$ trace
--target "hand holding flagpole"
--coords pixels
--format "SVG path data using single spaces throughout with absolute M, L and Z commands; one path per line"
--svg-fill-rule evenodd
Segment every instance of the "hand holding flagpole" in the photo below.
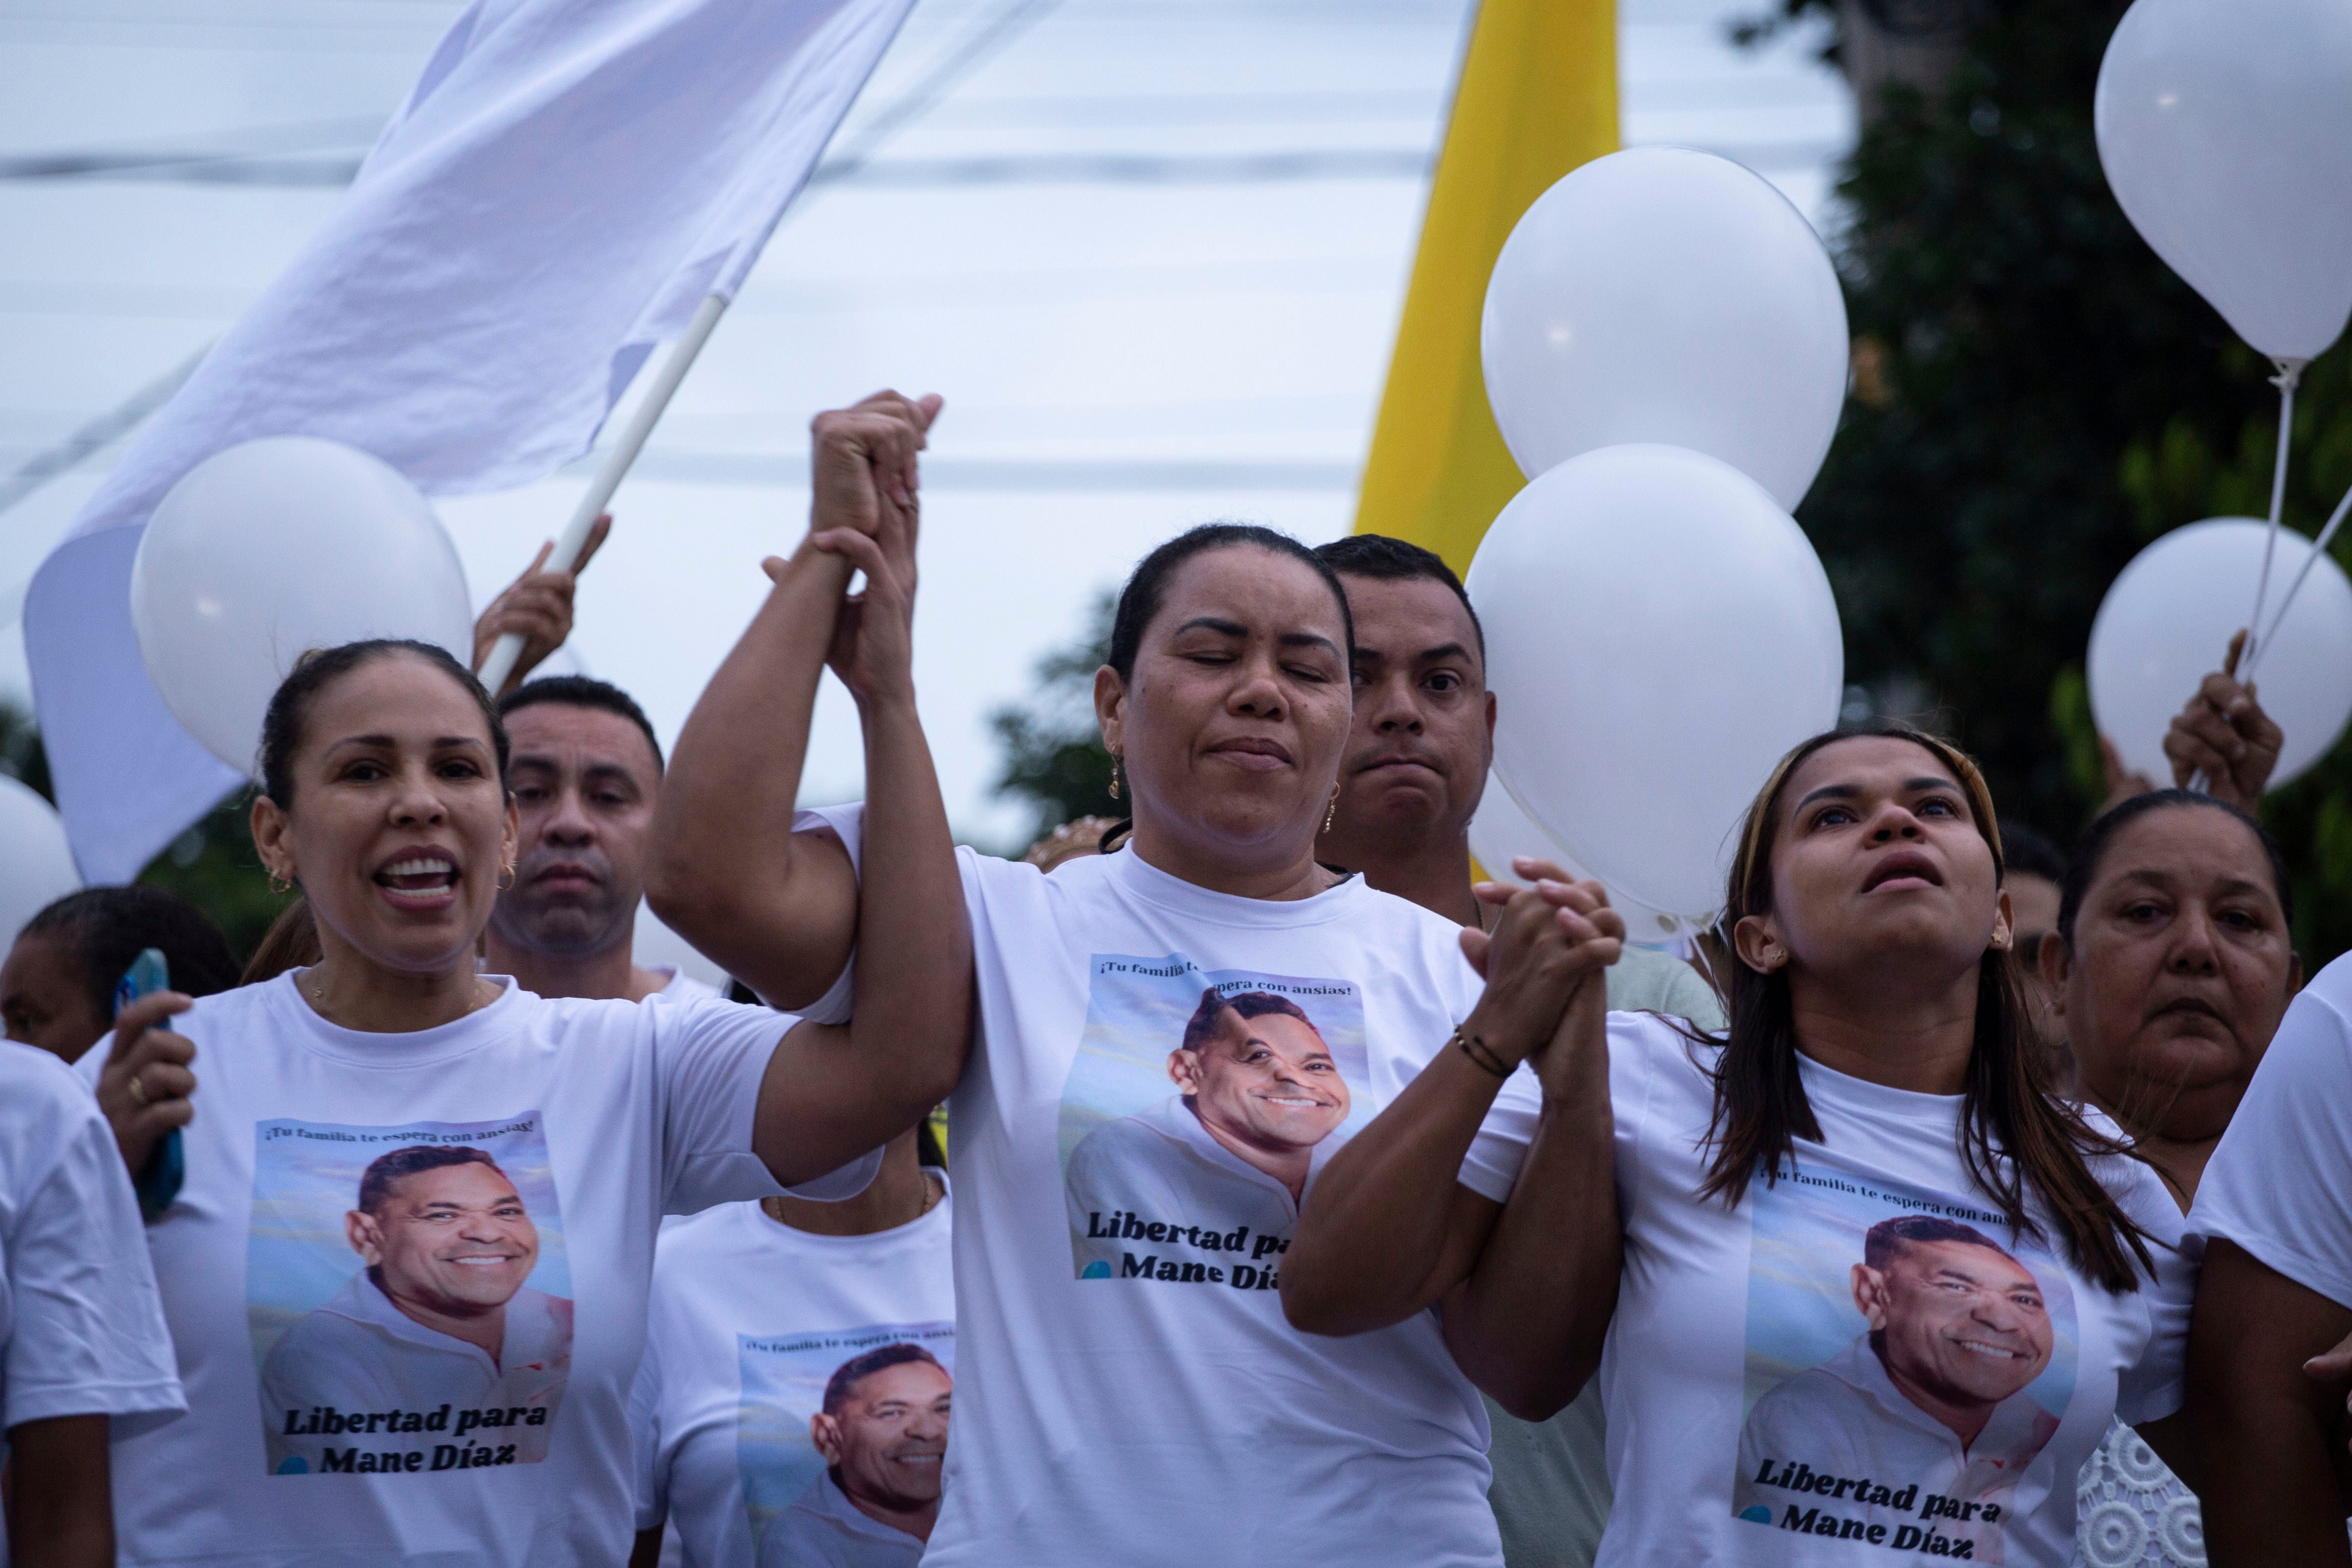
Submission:
M 591 530 L 606 508 L 726 308 L 729 300 L 719 293 L 707 296 L 666 359 L 646 395 L 606 455 L 572 517 L 537 569 L 559 573 L 572 572 L 581 563 Z M 501 636 L 478 672 L 483 686 L 495 695 L 500 691 L 524 651 L 524 636 L 510 632 Z

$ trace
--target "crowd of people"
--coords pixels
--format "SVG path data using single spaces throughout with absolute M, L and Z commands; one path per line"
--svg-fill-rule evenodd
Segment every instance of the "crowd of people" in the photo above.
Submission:
M 2344 1473 L 2352 1337 L 2352 966 L 2303 980 L 2288 866 L 2253 815 L 2278 740 L 2252 689 L 2220 673 L 2189 698 L 2167 748 L 2189 791 L 2125 779 L 2071 859 L 1998 816 L 1977 767 L 1943 738 L 1885 722 L 1812 737 L 1757 784 L 1715 933 L 1690 956 L 1634 946 L 1602 888 L 1538 859 L 1478 868 L 1466 846 L 1497 719 L 1477 615 L 1435 555 L 1374 535 L 1311 549 L 1264 527 L 1204 524 L 1152 550 L 1126 583 L 1093 697 L 1125 820 L 1069 825 L 1013 862 L 955 845 L 913 699 L 919 453 L 940 402 L 884 394 L 815 420 L 812 526 L 666 756 L 637 704 L 606 682 L 556 675 L 489 693 L 438 647 L 362 641 L 306 657 L 269 705 L 250 821 L 262 866 L 298 898 L 243 969 L 201 913 L 154 889 L 92 889 L 44 910 L 0 963 L 0 1240 L 10 1550 L 18 1564 L 689 1564 L 717 1568 L 1374 1563 L 1420 1565 L 1868 1564 L 1889 1553 L 2042 1565 L 2348 1563 Z M 798 805 L 814 700 L 828 668 L 856 698 L 866 756 L 863 802 Z M 563 640 L 571 580 L 534 574 L 499 600 L 485 631 L 529 629 L 534 663 Z M 730 995 L 634 957 L 641 900 L 731 977 Z M 121 984 L 153 949 L 170 988 Z

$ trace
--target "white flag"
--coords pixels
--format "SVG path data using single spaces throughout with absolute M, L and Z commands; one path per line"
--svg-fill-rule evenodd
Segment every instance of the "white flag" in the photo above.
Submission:
M 732 296 L 903 19 L 913 0 L 475 0 L 442 41 L 332 216 L 132 445 L 32 582 L 23 616 L 28 661 L 58 803 L 82 873 L 91 884 L 123 881 L 239 781 L 173 721 L 142 666 L 128 611 L 130 566 L 152 509 L 179 478 L 213 452 L 267 435 L 323 436 L 375 453 L 431 494 L 475 493 L 531 482 L 582 454 L 654 346 L 681 331 L 705 295 Z

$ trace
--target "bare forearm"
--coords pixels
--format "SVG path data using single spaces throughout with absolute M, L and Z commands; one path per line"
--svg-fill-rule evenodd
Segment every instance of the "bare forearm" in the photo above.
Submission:
M 844 1165 L 912 1127 L 953 1089 L 961 1075 L 971 1033 L 971 967 L 970 933 L 953 844 L 932 764 L 909 691 L 903 699 L 861 704 L 868 780 L 853 1021 L 845 1027 L 801 1026 L 782 1041 L 762 1089 L 755 1129 L 755 1149 L 788 1186 Z
M 1336 1336 L 1367 1331 L 1400 1321 L 1434 1303 L 1456 1281 L 1447 1271 L 1458 1250 L 1451 1246 L 1458 1171 L 1502 1083 L 1457 1048 L 1442 1050 L 1375 1120 L 1335 1153 L 1315 1181 L 1283 1268 L 1281 1291 L 1286 1314 L 1295 1328 Z
M 14 1468 L 9 1559 L 19 1568 L 113 1568 L 115 1546 L 111 1519 L 107 1416 L 90 1414 L 24 1423 L 8 1431 Z
M 2302 1363 L 2333 1346 L 2352 1326 L 2352 1313 L 2275 1272 L 2228 1242 L 2216 1240 L 2208 1247 L 2191 1331 L 2186 1426 L 2197 1434 L 2196 1458 L 2210 1561 L 2219 1568 L 2269 1568 L 2272 1564 L 2342 1565 L 2351 1563 L 2332 1446 L 2344 1388 L 2307 1378 Z
M 1622 1233 L 1615 1199 L 1612 1120 L 1604 1080 L 1596 1091 L 1568 1100 L 1548 1098 L 1513 1191 L 1470 1277 L 1444 1305 L 1447 1341 L 1462 1371 L 1507 1410 L 1525 1420 L 1544 1420 L 1572 1401 L 1597 1368 L 1616 1299 L 1622 1261 Z
M 876 1108 L 882 1142 L 912 1125 L 956 1088 L 971 1034 L 972 979 L 971 938 L 955 847 L 930 753 L 910 694 L 862 710 L 867 774 L 866 828 L 861 870 L 853 1036 L 860 1070 L 890 1101 Z
M 846 963 L 854 934 L 854 892 L 845 856 L 837 867 L 817 859 L 805 837 L 792 833 L 816 690 L 851 568 L 844 560 L 803 542 L 762 606 L 697 702 L 677 743 L 661 790 L 647 853 L 647 897 L 658 916 L 779 1006 L 803 1005 L 824 993 Z

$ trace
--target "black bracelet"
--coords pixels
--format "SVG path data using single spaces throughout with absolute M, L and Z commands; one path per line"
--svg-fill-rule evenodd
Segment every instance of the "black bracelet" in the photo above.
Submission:
M 1453 1036 L 1453 1040 L 1477 1067 L 1497 1078 L 1507 1079 L 1514 1070 L 1487 1047 L 1481 1038 L 1467 1034 L 1458 1026 Z

